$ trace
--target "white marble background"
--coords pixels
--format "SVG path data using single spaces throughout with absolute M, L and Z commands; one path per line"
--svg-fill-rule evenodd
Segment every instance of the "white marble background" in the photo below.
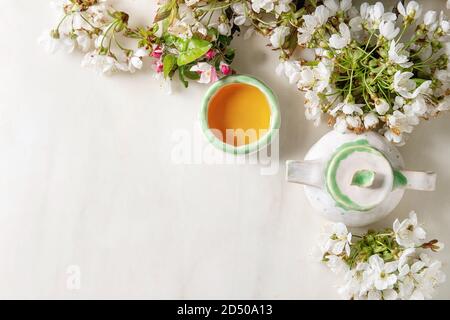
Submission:
M 329 271 L 311 258 L 310 253 L 324 222 L 310 207 L 301 187 L 284 181 L 284 164 L 277 175 L 261 176 L 256 165 L 174 165 L 171 161 L 172 133 L 181 128 L 194 134 L 199 104 L 207 87 L 194 85 L 188 90 L 176 87 L 173 96 L 166 96 L 149 73 L 103 77 L 80 67 L 80 55 L 46 55 L 36 43 L 36 38 L 49 23 L 52 15 L 46 0 L 3 1 L 0 13 L 1 38 L 0 105 L 0 298 L 198 298 L 331 299 L 338 298 L 335 288 L 336 279 Z M 450 220 L 449 115 L 443 115 L 439 119 L 422 123 L 401 151 L 410 169 L 435 170 L 439 176 L 437 191 L 432 193 L 408 192 L 396 212 L 376 226 L 387 226 L 397 217 L 405 217 L 411 209 L 416 209 L 430 235 L 450 244 L 449 224 Z M 282 113 L 281 160 L 302 159 L 308 148 L 329 129 L 324 125 L 316 128 L 304 119 L 301 94 L 274 75 L 276 56 L 264 47 L 266 42 L 255 36 L 249 43 L 239 39 L 233 43 L 238 50 L 235 67 L 242 73 L 252 74 L 267 82 L 279 95 Z M 153 0 L 123 0 L 118 7 L 132 12 L 131 24 L 144 23 L 156 8 Z M 67 268 L 72 265 L 81 267 L 81 289 L 73 291 L 66 287 Z M 450 298 L 450 286 L 446 284 L 438 291 L 437 298 Z M 450 274 L 448 248 L 441 255 L 446 273 Z M 444 0 L 433 0 L 426 3 L 437 8 L 444 6 Z

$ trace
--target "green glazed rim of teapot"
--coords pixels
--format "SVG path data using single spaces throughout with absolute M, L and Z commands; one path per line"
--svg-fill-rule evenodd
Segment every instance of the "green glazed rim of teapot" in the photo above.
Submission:
M 369 145 L 368 141 L 364 139 L 353 142 L 347 143 L 338 148 L 330 160 L 326 169 L 326 186 L 331 196 L 336 202 L 338 206 L 346 210 L 363 211 L 369 211 L 377 205 L 367 206 L 363 206 L 353 201 L 349 195 L 343 193 L 339 187 L 336 176 L 339 167 L 342 161 L 355 152 L 364 152 L 373 154 L 388 162 L 389 161 L 382 152 Z M 373 179 L 373 174 L 364 170 L 356 171 L 352 182 L 362 187 L 366 187 L 367 179 Z M 392 168 L 392 174 L 395 180 L 395 173 Z M 393 183 L 391 190 L 394 188 L 395 183 Z M 361 181 L 354 181 L 359 180 Z
M 366 139 L 361 139 L 357 141 L 345 143 L 337 149 L 329 161 L 326 170 L 326 187 L 332 198 L 336 201 L 337 205 L 345 210 L 364 211 L 369 211 L 378 205 L 364 206 L 357 203 L 353 200 L 339 188 L 336 175 L 341 162 L 351 155 L 355 152 L 363 152 L 372 154 L 378 156 L 382 161 L 386 161 L 391 170 L 390 173 L 392 176 L 392 183 L 386 192 L 389 192 L 397 188 L 402 188 L 406 186 L 408 182 L 408 180 L 402 172 L 393 168 L 389 160 L 382 152 L 370 145 Z M 366 188 L 371 188 L 376 174 L 377 173 L 369 170 L 356 170 L 353 174 L 351 184 L 359 187 Z

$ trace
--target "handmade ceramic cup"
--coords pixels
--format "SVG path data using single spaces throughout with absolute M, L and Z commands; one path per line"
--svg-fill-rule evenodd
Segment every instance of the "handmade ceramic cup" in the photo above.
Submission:
M 436 175 L 431 172 L 423 172 L 404 170 L 404 162 L 398 150 L 379 134 L 370 132 L 361 135 L 331 131 L 320 139 L 308 152 L 304 161 L 287 161 L 287 181 L 305 185 L 305 192 L 313 207 L 323 214 L 327 219 L 337 222 L 342 222 L 349 226 L 363 226 L 378 221 L 390 213 L 397 205 L 404 194 L 405 189 L 431 191 L 435 189 Z
M 233 75 L 224 78 L 213 84 L 208 90 L 203 99 L 199 118 L 202 131 L 207 140 L 217 148 L 225 152 L 237 155 L 254 153 L 270 144 L 280 128 L 280 115 L 278 103 L 276 96 L 270 88 L 262 82 L 250 76 L 242 75 Z M 236 126 L 246 121 L 246 125 L 254 123 L 264 123 L 265 129 L 261 134 L 257 133 L 257 138 L 245 140 L 249 143 L 237 144 L 230 142 L 221 135 L 223 130 L 234 130 L 230 124 L 233 120 L 236 121 Z M 220 124 L 222 131 L 215 127 L 214 121 L 214 117 L 219 118 L 215 121 L 224 121 L 228 118 L 228 123 Z M 243 128 L 242 132 L 246 132 L 250 128 Z M 267 108 L 266 112 L 261 108 Z M 220 113 L 215 116 L 214 113 Z

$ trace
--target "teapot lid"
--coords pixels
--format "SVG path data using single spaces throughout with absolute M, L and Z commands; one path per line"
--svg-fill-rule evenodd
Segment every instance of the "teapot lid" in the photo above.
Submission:
M 328 164 L 326 171 L 326 185 L 330 194 L 339 206 L 346 210 L 365 211 L 372 209 L 384 201 L 389 194 L 393 190 L 394 180 L 394 174 L 392 166 L 384 154 L 375 148 L 369 145 L 368 140 L 357 140 L 357 141 L 344 144 L 336 150 Z

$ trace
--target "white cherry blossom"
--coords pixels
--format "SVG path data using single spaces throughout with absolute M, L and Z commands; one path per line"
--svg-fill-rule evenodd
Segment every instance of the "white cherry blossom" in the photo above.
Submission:
M 409 1 L 409 2 L 406 7 L 405 7 L 401 1 L 398 4 L 397 8 L 400 14 L 406 18 L 408 18 L 414 20 L 419 18 L 421 14 L 422 10 L 422 6 L 418 3 L 415 1 Z
M 348 232 L 346 225 L 342 223 L 337 223 L 332 226 L 332 231 L 330 236 L 325 246 L 326 251 L 330 251 L 333 255 L 339 255 L 344 252 L 348 257 L 350 254 L 350 246 L 352 237 L 352 233 Z
M 442 263 L 426 253 L 425 246 L 405 247 L 397 241 L 394 229 L 385 229 L 378 231 L 370 231 L 364 235 L 355 236 L 356 242 L 349 243 L 351 253 L 355 247 L 355 253 L 350 256 L 342 253 L 342 245 L 345 241 L 346 227 L 338 225 L 332 227 L 336 230 L 331 232 L 327 236 L 321 239 L 321 253 L 322 261 L 335 273 L 343 276 L 344 283 L 338 289 L 339 294 L 346 299 L 361 300 L 420 300 L 432 298 L 436 288 L 446 281 L 446 276 L 442 271 Z M 358 255 L 358 252 L 373 252 L 374 247 L 379 252 L 368 257 L 364 255 Z M 395 247 L 395 254 L 388 248 L 392 246 Z M 386 247 L 385 252 L 381 247 L 384 242 Z M 437 244 L 437 240 L 429 243 Z M 336 247 L 339 242 L 340 246 Z
M 337 116 L 335 120 L 334 129 L 338 131 L 339 132 L 344 133 L 348 131 L 348 126 L 347 122 L 346 117 L 342 116 Z
M 332 272 L 338 275 L 344 274 L 349 271 L 349 267 L 339 256 L 333 255 L 329 255 L 328 254 L 326 263 Z
M 399 34 L 400 30 L 400 28 L 396 27 L 394 23 L 391 21 L 382 20 L 379 26 L 380 34 L 385 38 L 388 40 L 392 40 L 393 39 Z
M 351 36 L 349 27 L 345 23 L 341 23 L 339 26 L 339 34 L 334 34 L 330 37 L 329 42 L 331 47 L 337 49 L 342 49 L 349 45 L 351 41 Z
M 427 27 L 428 30 L 434 32 L 437 28 L 439 24 L 438 15 L 436 11 L 427 11 L 424 16 L 424 23 Z
M 87 52 L 91 49 L 92 45 L 92 40 L 91 38 L 86 32 L 82 31 L 77 31 L 76 34 L 77 47 L 83 52 Z
M 437 109 L 439 111 L 446 111 L 450 109 L 450 96 L 447 96 L 438 104 Z
M 234 24 L 238 26 L 242 26 L 243 25 L 248 26 L 251 24 L 251 20 L 249 18 L 247 14 L 248 9 L 247 4 L 242 2 L 237 2 L 239 3 L 233 3 L 231 7 L 234 12 L 237 15 L 234 19 Z
M 366 294 L 369 290 L 370 284 L 368 280 L 365 276 L 365 272 L 369 266 L 367 263 L 358 263 L 354 269 L 352 269 L 345 274 L 345 284 L 339 288 L 338 292 L 346 299 L 357 299 L 355 300 L 363 299 Z
M 365 272 L 368 277 L 373 283 L 374 287 L 378 290 L 382 290 L 391 289 L 397 280 L 397 276 L 393 273 L 397 270 L 398 263 L 396 261 L 385 263 L 383 259 L 376 254 L 370 257 L 368 261 L 369 267 Z
M 418 245 L 421 245 L 426 236 L 426 233 L 424 229 L 418 225 L 417 217 L 416 213 L 413 211 L 409 213 L 409 217 L 401 222 L 397 218 L 393 225 L 393 229 L 395 233 L 396 240 L 399 244 L 408 248 Z
M 397 71 L 394 76 L 393 87 L 399 94 L 405 98 L 412 99 L 417 97 L 418 95 L 426 92 L 431 84 L 431 81 L 425 81 L 418 87 L 416 87 L 416 82 L 411 79 L 414 75 L 412 72 L 405 72 Z
M 399 43 L 397 44 L 395 40 L 392 40 L 390 44 L 388 55 L 391 62 L 399 65 L 404 68 L 408 68 L 412 66 L 414 64 L 411 62 L 409 62 L 409 58 L 406 54 L 402 54 L 403 48 L 404 50 L 404 45 L 403 43 Z
M 368 129 L 372 128 L 378 125 L 379 121 L 378 117 L 375 113 L 371 112 L 365 115 L 363 120 L 365 128 Z
M 143 65 L 143 58 L 147 56 L 149 56 L 149 52 L 147 49 L 143 48 L 138 48 L 133 54 L 130 58 L 129 61 L 129 69 L 131 73 L 136 72 L 134 71 L 142 69 Z
M 346 122 L 349 128 L 356 129 L 361 127 L 362 125 L 362 121 L 360 117 L 361 116 L 353 116 L 349 115 L 345 117 Z
M 384 137 L 389 141 L 395 144 L 399 145 L 403 145 L 404 143 L 404 134 L 397 129 L 396 128 L 388 127 L 384 133 Z M 395 118 L 395 116 L 389 116 L 390 119 Z
M 288 60 L 290 61 L 285 61 L 280 63 L 276 69 L 276 73 L 281 76 L 281 75 L 285 75 L 289 80 L 290 85 L 291 84 L 297 84 L 301 77 L 301 74 L 302 68 L 298 62 L 296 61 L 292 61 Z
M 190 71 L 196 72 L 200 74 L 200 78 L 197 82 L 205 84 L 216 82 L 218 79 L 217 73 L 215 67 L 205 62 L 201 62 L 191 67 Z
M 227 23 L 223 22 L 218 25 L 218 28 L 219 34 L 227 36 L 231 34 L 231 27 L 229 23 Z
M 62 45 L 60 39 L 56 37 L 54 30 L 45 30 L 42 34 L 38 39 L 38 44 L 44 47 L 45 51 L 49 53 L 54 53 L 61 49 Z
M 375 106 L 376 110 L 379 115 L 384 115 L 389 111 L 390 107 L 390 106 L 385 99 L 378 99 L 375 104 Z
M 386 289 L 384 290 L 370 290 L 368 293 L 368 300 L 396 300 L 398 296 L 398 294 L 395 290 L 391 289 Z
M 292 2 L 292 0 L 278 0 L 277 4 L 275 6 L 275 12 L 279 15 L 280 15 L 285 12 L 289 12 L 290 10 L 290 6 L 289 6 Z
M 314 73 L 314 76 L 316 80 L 315 85 L 315 89 L 317 92 L 321 92 L 325 90 L 325 89 L 329 87 L 331 75 L 332 74 L 333 66 L 327 61 L 322 61 L 318 63 L 317 67 L 313 69 Z
M 298 84 L 299 88 L 301 88 L 306 89 L 311 88 L 315 85 L 316 81 L 316 77 L 315 74 L 316 74 L 312 68 L 308 67 L 302 67 L 299 76 Z
M 351 115 L 355 114 L 362 115 L 363 113 L 361 107 L 365 105 L 361 104 L 357 104 L 350 102 L 349 102 L 343 101 L 345 102 L 338 103 L 334 109 L 330 112 L 331 115 L 335 115 L 340 111 L 347 115 Z
M 305 116 L 307 120 L 312 120 L 315 126 L 318 126 L 320 122 L 322 113 L 320 108 L 319 106 L 320 102 L 320 98 L 319 97 L 315 91 L 307 91 L 305 94 Z
M 352 0 L 325 0 L 324 3 L 324 4 L 330 11 L 331 15 L 335 15 L 338 12 L 344 12 L 349 10 L 352 6 Z
M 125 72 L 129 70 L 128 64 L 122 62 L 111 56 L 102 54 L 98 54 L 95 50 L 86 54 L 82 62 L 82 67 L 92 67 L 96 69 L 100 74 L 109 75 L 116 72 L 121 71 L 125 71 Z
M 202 0 L 185 0 L 185 4 L 188 6 L 192 6 L 196 4 Z
M 270 37 L 270 41 L 273 48 L 281 48 L 284 43 L 286 38 L 290 33 L 290 28 L 285 26 L 280 26 L 274 29 L 272 34 Z
M 307 14 L 302 17 L 304 22 L 302 26 L 298 30 L 298 44 L 305 44 L 309 42 L 312 36 L 315 32 L 317 28 L 318 28 L 327 22 L 330 16 L 330 11 L 323 5 L 319 5 L 311 16 Z
M 263 10 L 266 12 L 270 12 L 274 10 L 274 4 L 275 0 L 251 0 L 252 4 L 252 8 L 255 12 L 259 13 L 262 9 Z

